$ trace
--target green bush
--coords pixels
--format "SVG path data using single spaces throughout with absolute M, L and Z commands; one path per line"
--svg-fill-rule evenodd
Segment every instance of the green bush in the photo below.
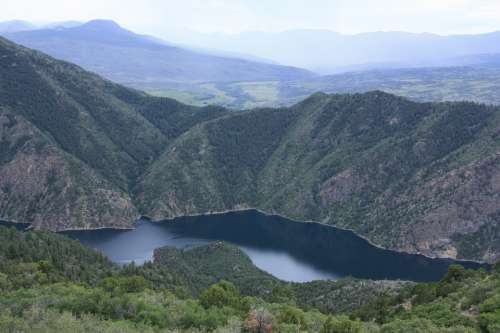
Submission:
M 226 306 L 237 306 L 239 299 L 239 295 L 238 291 L 235 286 L 231 283 L 226 281 L 220 281 L 220 282 L 212 286 L 203 292 L 200 296 L 200 303 L 203 307 L 207 309 L 211 307 L 218 307 L 220 308 Z
M 320 333 L 361 333 L 363 327 L 360 322 L 350 320 L 348 317 L 342 316 L 338 317 L 334 317 L 330 316 L 326 321 L 321 329 Z

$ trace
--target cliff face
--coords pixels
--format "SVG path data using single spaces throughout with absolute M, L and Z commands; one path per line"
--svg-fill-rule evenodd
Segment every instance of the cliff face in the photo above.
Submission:
M 169 142 L 198 122 L 220 116 L 225 110 L 218 108 L 193 108 L 167 99 L 151 98 L 140 92 L 125 88 L 105 80 L 74 65 L 56 60 L 40 53 L 13 44 L 4 39 L 0 40 L 0 218 L 7 220 L 32 223 L 34 227 L 58 230 L 75 228 L 130 227 L 139 214 L 129 193 L 129 188 Z
M 13 221 L 30 222 L 36 227 L 57 230 L 69 228 L 93 228 L 102 226 L 117 227 L 131 227 L 131 222 L 139 215 L 127 193 L 114 186 L 95 171 L 82 162 L 68 154 L 53 144 L 51 140 L 24 119 L 4 110 L 0 112 L 0 129 L 2 137 L 3 157 L 0 173 L 0 208 L 2 218 Z M 10 156 L 5 156 L 6 151 L 11 152 Z
M 302 220 L 313 220 L 351 229 L 382 247 L 429 255 L 494 261 L 500 258 L 500 109 L 472 103 L 416 103 L 382 92 L 348 95 L 316 94 L 293 107 L 236 112 L 216 107 L 196 108 L 165 98 L 156 98 L 106 81 L 73 65 L 59 61 L 0 39 L 0 215 L 3 219 L 33 223 L 38 228 L 60 230 L 72 228 L 128 227 L 140 213 L 160 219 L 176 216 L 252 207 Z

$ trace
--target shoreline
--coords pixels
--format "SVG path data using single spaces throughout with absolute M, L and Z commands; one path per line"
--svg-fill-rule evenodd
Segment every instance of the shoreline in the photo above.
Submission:
M 429 259 L 442 260 L 448 260 L 459 263 L 462 262 L 475 263 L 485 265 L 492 265 L 492 264 L 484 261 L 467 259 L 458 259 L 447 257 L 430 256 L 419 252 L 412 252 L 396 250 L 384 247 L 375 243 L 366 237 L 358 233 L 352 229 L 340 227 L 312 220 L 299 220 L 276 213 L 271 213 L 255 208 L 244 208 L 240 209 L 219 211 L 215 211 L 206 213 L 201 213 L 190 215 L 181 215 L 159 220 L 155 220 L 148 217 L 150 222 L 157 223 L 165 222 L 167 223 L 176 219 L 185 218 L 227 214 L 233 212 L 246 212 L 255 211 L 269 217 L 278 217 L 297 223 L 308 223 L 318 225 L 324 227 L 336 228 L 337 230 L 349 232 L 365 241 L 370 245 L 378 249 L 386 251 L 390 251 L 403 254 L 422 256 Z
M 458 263 L 462 262 L 475 263 L 483 265 L 493 265 L 493 264 L 480 260 L 462 259 L 458 259 L 447 257 L 430 256 L 419 252 L 412 252 L 396 250 L 384 247 L 375 243 L 363 235 L 359 234 L 352 229 L 340 227 L 312 220 L 300 220 L 277 213 L 269 213 L 258 208 L 246 207 L 244 208 L 238 208 L 219 211 L 211 211 L 203 213 L 180 215 L 176 215 L 158 220 L 154 219 L 147 215 L 141 215 L 133 222 L 134 226 L 139 220 L 145 220 L 154 223 L 168 223 L 176 219 L 229 214 L 229 213 L 248 212 L 252 212 L 253 211 L 269 217 L 278 217 L 297 223 L 306 223 L 315 224 L 324 227 L 334 228 L 341 231 L 349 232 L 365 241 L 370 245 L 378 249 L 386 251 L 390 251 L 402 254 L 422 256 L 429 259 L 440 260 L 448 260 Z M 106 227 L 84 228 L 69 228 L 52 232 L 61 233 L 68 231 L 82 231 L 105 230 L 130 231 L 135 229 L 135 226 L 131 227 Z M 0 222 L 3 222 L 15 224 L 25 224 L 29 226 L 25 229 L 32 229 L 31 223 L 13 222 L 0 218 Z
M 134 227 L 97 227 L 93 228 L 66 228 L 61 230 L 57 230 L 43 229 L 44 230 L 46 230 L 57 233 L 60 233 L 68 231 L 84 231 L 103 230 L 107 229 L 112 230 L 122 230 L 124 231 L 129 230 L 133 230 L 136 228 Z M 21 222 L 0 218 L 0 223 L 5 223 L 15 225 L 26 225 L 26 230 L 40 230 L 42 229 L 34 229 L 32 223 L 25 222 Z
M 55 231 L 53 232 L 60 233 L 61 233 L 69 231 L 87 231 L 106 230 L 126 231 L 134 230 L 136 228 L 132 227 L 98 227 L 94 228 L 69 228 L 61 230 Z

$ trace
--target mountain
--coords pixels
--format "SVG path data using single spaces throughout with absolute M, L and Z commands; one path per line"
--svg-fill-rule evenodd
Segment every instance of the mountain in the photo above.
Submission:
M 10 21 L 6 21 L 0 22 L 0 33 L 9 33 L 22 31 L 26 31 L 36 29 L 36 26 L 28 22 L 20 20 L 12 20 Z
M 8 38 L 22 45 L 42 51 L 57 58 L 75 63 L 88 70 L 93 71 L 117 82 L 133 85 L 144 84 L 154 84 L 159 85 L 179 81 L 183 82 L 216 81 L 254 81 L 299 79 L 313 76 L 311 72 L 296 68 L 263 63 L 228 57 L 211 55 L 181 48 L 161 42 L 151 37 L 137 34 L 122 28 L 113 21 L 101 20 L 95 20 L 75 27 L 46 29 L 3 34 Z
M 71 28 L 79 26 L 84 24 L 83 22 L 77 21 L 58 21 L 47 24 L 46 24 L 39 28 L 47 29 L 64 28 Z
M 197 108 L 186 106 L 169 99 L 151 98 L 140 92 L 114 84 L 71 64 L 55 60 L 40 53 L 17 46 L 4 39 L 0 39 L 0 122 L 1 126 L 0 181 L 0 216 L 8 220 L 33 222 L 35 227 L 55 230 L 71 228 L 128 227 L 139 215 L 128 192 L 130 186 L 146 166 L 156 158 L 170 141 L 198 122 L 212 118 L 227 112 L 219 108 Z
M 156 219 L 169 217 L 252 207 L 300 220 L 312 220 L 354 230 L 376 244 L 391 249 L 422 253 L 432 256 L 445 256 L 496 261 L 500 252 L 498 246 L 500 201 L 496 199 L 499 164 L 498 153 L 499 144 L 498 135 L 500 109 L 472 103 L 418 103 L 381 92 L 370 92 L 364 94 L 342 95 L 317 94 L 290 108 L 253 110 L 213 120 L 191 129 L 173 143 L 147 170 L 134 190 L 140 209 Z
M 2 39 L 0 45 L 0 122 L 1 126 L 0 181 L 0 216 L 6 220 L 34 223 L 34 227 L 55 230 L 104 227 L 131 227 L 131 222 L 141 214 L 160 219 L 178 216 L 251 207 L 301 220 L 312 220 L 351 229 L 381 247 L 435 256 L 472 259 L 494 262 L 500 257 L 499 184 L 500 108 L 470 102 L 420 103 L 378 91 L 359 94 L 331 95 L 319 93 L 289 108 L 268 108 L 237 112 L 218 107 L 191 107 L 167 98 L 154 97 L 107 81 L 76 66 L 19 46 Z
M 186 33 L 178 36 L 184 43 L 196 46 L 251 54 L 270 59 L 282 64 L 305 68 L 325 74 L 331 74 L 341 71 L 354 70 L 358 67 L 366 69 L 371 69 L 385 67 L 404 67 L 440 65 L 448 58 L 481 54 L 500 53 L 500 32 L 496 32 L 473 35 L 457 35 L 443 36 L 429 33 L 385 32 L 372 32 L 348 35 L 326 30 L 291 30 L 277 33 L 247 32 L 232 35 L 217 34 Z M 178 42 L 175 35 L 171 35 L 172 41 Z

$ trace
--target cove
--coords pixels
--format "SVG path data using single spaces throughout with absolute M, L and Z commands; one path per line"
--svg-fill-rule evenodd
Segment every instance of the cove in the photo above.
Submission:
M 133 261 L 140 264 L 152 259 L 154 249 L 165 246 L 173 246 L 184 249 L 209 243 L 216 240 L 227 241 L 240 247 L 251 259 L 257 267 L 285 281 L 303 282 L 315 280 L 336 279 L 347 276 L 352 276 L 357 278 L 424 281 L 437 281 L 444 275 L 449 265 L 458 262 L 450 259 L 433 259 L 420 255 L 409 254 L 380 249 L 352 232 L 316 223 L 295 222 L 279 216 L 269 215 L 253 210 L 177 218 L 158 222 L 141 220 L 136 223 L 136 228 L 132 230 L 120 230 L 106 229 L 62 232 L 66 235 L 101 251 L 112 260 L 119 263 L 127 263 Z M 486 265 L 464 261 L 459 263 L 468 268 L 489 267 Z

